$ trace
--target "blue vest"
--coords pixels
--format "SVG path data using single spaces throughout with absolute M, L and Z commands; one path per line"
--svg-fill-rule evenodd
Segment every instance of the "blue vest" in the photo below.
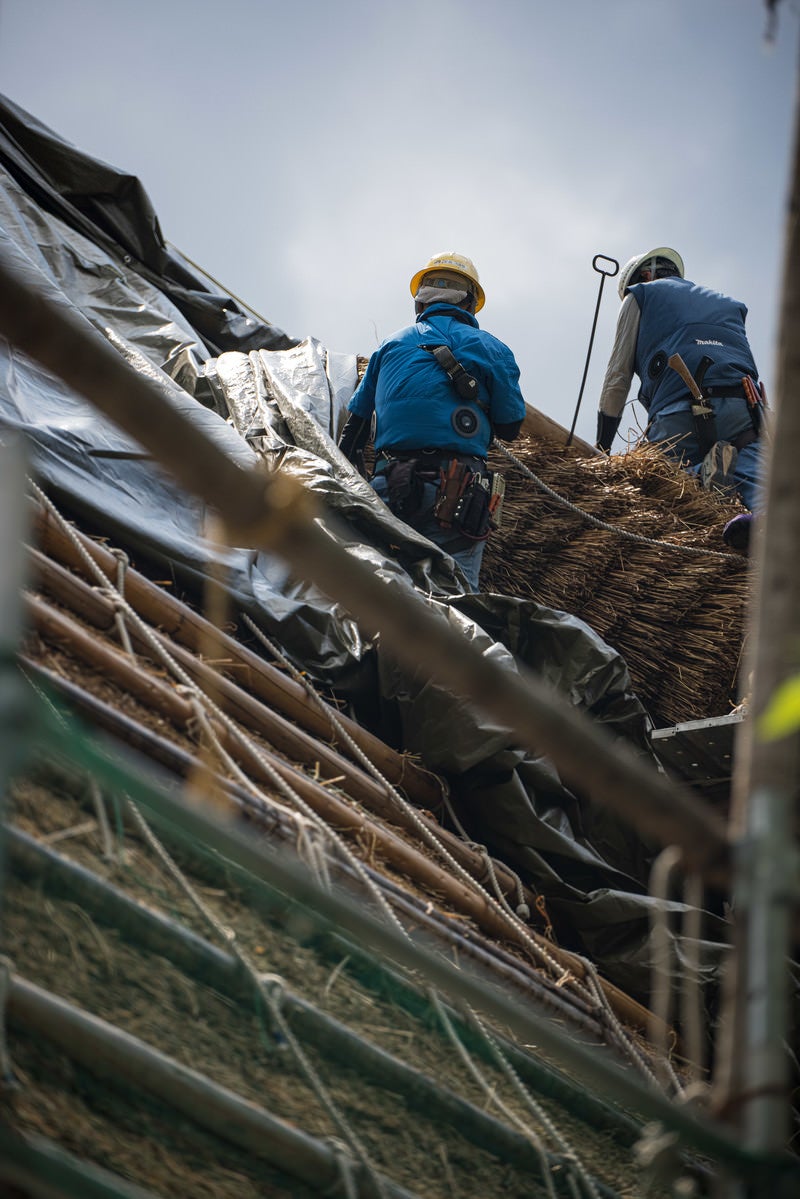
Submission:
M 639 399 L 651 416 L 677 410 L 686 404 L 688 389 L 678 373 L 666 364 L 672 354 L 679 353 L 694 376 L 704 356 L 713 360 L 703 375 L 703 385 L 741 387 L 742 377 L 749 374 L 756 381 L 758 374 L 745 331 L 746 306 L 731 298 L 683 279 L 673 277 L 633 286 L 629 289 L 640 308 L 640 320 L 635 359 L 635 370 L 641 381 Z

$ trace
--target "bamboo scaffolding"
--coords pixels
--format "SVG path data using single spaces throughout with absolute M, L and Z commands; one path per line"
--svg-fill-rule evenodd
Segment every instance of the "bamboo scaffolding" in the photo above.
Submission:
M 164 915 L 140 903 L 102 879 L 27 836 L 8 829 L 9 851 L 16 872 L 43 884 L 49 891 L 76 898 L 94 919 L 119 929 L 126 940 L 132 941 L 148 951 L 167 956 L 171 963 L 240 1003 L 253 1002 L 254 981 L 245 977 L 240 961 Z M 441 1126 L 450 1127 L 502 1160 L 536 1172 L 542 1161 L 526 1137 L 400 1059 L 372 1043 L 287 988 L 282 989 L 281 1006 L 295 1034 L 311 1042 L 331 1060 L 358 1069 L 360 1074 L 382 1088 L 401 1096 L 404 1102 Z M 606 1108 L 605 1118 L 630 1140 L 637 1130 L 620 1115 Z M 550 1164 L 559 1165 L 557 1157 Z
M 469 888 L 418 850 L 336 796 L 330 791 L 282 763 L 283 775 L 303 799 L 336 830 L 372 846 L 375 853 L 412 882 L 469 921 L 489 937 L 517 947 L 529 961 L 533 951 L 520 934 L 489 905 L 485 893 Z M 42 634 L 56 637 L 134 695 L 178 725 L 191 717 L 191 707 L 167 685 L 148 677 L 140 678 L 141 670 L 120 655 L 109 655 L 103 647 L 99 652 L 94 639 L 67 617 L 36 604 L 32 609 L 35 624 Z M 73 704 L 78 701 L 93 720 L 99 718 L 108 730 L 129 740 L 138 735 L 138 746 L 172 769 L 178 768 L 185 777 L 200 775 L 200 759 L 185 754 L 179 755 L 164 739 L 137 729 L 113 709 L 72 685 L 68 693 Z M 604 978 L 598 982 L 613 1012 L 630 1027 L 645 1031 L 651 1026 L 651 1016 L 642 1005 Z M 528 929 L 526 935 L 565 971 L 579 981 L 585 981 L 586 967 L 581 959 Z M 260 812 L 249 796 L 248 817 L 274 829 L 275 821 L 291 819 L 291 815 L 281 808 Z M 24 665 L 63 690 L 64 682 L 33 661 L 23 657 Z M 539 1000 L 559 1008 L 570 992 L 562 990 L 554 995 L 540 994 Z M 568 1018 L 570 1005 L 577 1014 L 582 1005 L 572 996 L 560 1015 Z M 216 787 L 224 794 L 226 780 L 212 777 Z M 461 952 L 469 956 L 475 949 L 462 941 Z M 514 958 L 513 965 L 518 972 L 525 970 L 525 963 Z M 257 779 L 264 770 L 256 761 L 254 774 Z M 534 985 L 541 987 L 546 976 L 538 974 Z M 472 853 L 472 864 L 479 872 L 480 860 Z M 502 966 L 492 962 L 490 968 L 502 974 Z M 412 911 L 412 918 L 419 923 L 422 914 Z M 448 936 L 458 936 L 448 926 Z M 527 974 L 528 985 L 535 981 Z
M 230 673 L 242 687 L 316 737 L 337 746 L 340 737 L 330 719 L 299 684 L 261 657 L 129 566 L 125 573 L 125 595 L 131 605 L 147 623 L 162 630 L 177 643 L 196 654 L 211 644 L 217 647 L 225 663 L 218 668 L 221 674 Z M 392 784 L 401 788 L 420 808 L 434 808 L 441 799 L 441 781 L 406 755 L 399 754 L 344 714 L 337 712 L 335 717 L 351 738 Z M 38 502 L 34 509 L 34 534 L 42 551 L 80 573 L 86 572 L 86 566 L 72 539 Z M 73 533 L 83 548 L 112 582 L 116 579 L 119 563 L 112 552 L 74 528 Z M 345 744 L 338 748 L 346 755 L 350 752 Z
M 687 790 L 669 781 L 573 709 L 566 699 L 529 672 L 513 674 L 483 654 L 417 596 L 386 584 L 368 565 L 346 552 L 337 538 L 338 524 L 299 481 L 284 473 L 244 469 L 226 455 L 206 434 L 170 404 L 157 382 L 137 373 L 89 323 L 30 287 L 7 262 L 0 262 L 0 333 L 90 401 L 144 447 L 188 490 L 218 510 L 233 543 L 270 549 L 282 557 L 299 576 L 313 581 L 352 614 L 370 637 L 380 631 L 383 644 L 409 671 L 417 672 L 422 661 L 429 676 L 460 693 L 514 734 L 521 746 L 550 757 L 566 782 L 616 811 L 645 836 L 682 847 L 686 868 L 724 887 L 730 872 L 730 849 L 725 825 Z
M 78 622 L 34 595 L 25 597 L 30 623 L 41 636 L 80 658 L 180 730 L 190 728 L 195 714 L 191 701 L 110 644 L 91 636 Z M 366 836 L 387 861 L 428 886 L 435 882 L 434 890 L 451 898 L 467 894 L 463 884 L 442 873 L 435 864 L 380 825 L 376 825 L 362 813 L 351 808 L 325 786 L 325 779 L 313 780 L 263 746 L 258 749 L 274 771 L 335 828 L 357 837 Z M 404 820 L 377 785 L 346 762 L 339 771 L 321 747 L 311 746 L 318 751 L 306 761 L 313 766 L 326 766 L 346 794 L 385 819 L 416 832 L 411 822 Z M 223 748 L 251 774 L 254 779 L 274 791 L 274 781 L 257 756 L 217 722 L 215 732 Z M 486 869 L 480 856 L 438 826 L 433 830 L 477 881 Z M 274 724 L 267 710 L 257 711 L 250 705 L 247 710 L 249 727 L 273 742 Z M 514 897 L 516 887 L 500 865 L 496 871 L 507 895 Z M 529 890 L 523 889 L 526 900 L 533 906 L 536 899 Z M 297 746 L 288 738 L 288 745 L 276 747 L 292 752 Z M 193 663 L 201 680 L 206 677 L 202 665 Z M 495 932 L 506 925 L 494 919 Z M 444 887 L 443 877 L 451 880 L 452 885 Z
M 346 792 L 355 800 L 399 826 L 416 832 L 414 824 L 391 799 L 384 787 L 351 760 L 280 715 L 268 703 L 252 697 L 244 687 L 225 676 L 216 664 L 210 664 L 158 631 L 153 636 L 196 683 L 233 719 L 267 739 L 276 750 L 332 778 L 341 776 Z M 36 585 L 96 628 L 113 635 L 116 611 L 112 601 L 36 551 L 32 551 L 32 572 Z M 137 652 L 160 668 L 161 663 L 150 642 L 134 628 L 129 629 L 129 637 Z M 440 836 L 457 856 L 463 853 L 463 844 L 429 818 L 421 815 L 422 821 Z M 406 782 L 430 781 L 432 777 L 420 771 L 407 771 Z M 501 868 L 503 891 L 513 895 L 513 883 Z M 383 762 L 400 757 L 385 747 L 376 756 Z M 410 796 L 417 803 L 430 797 L 426 785 L 420 797 L 412 785 Z M 475 854 L 463 858 L 475 866 Z
M 7 1009 L 12 1022 L 50 1041 L 95 1074 L 115 1081 L 123 1080 L 169 1104 L 210 1131 L 320 1191 L 332 1190 L 341 1177 L 337 1151 L 251 1102 L 134 1037 L 19 977 L 12 975 Z M 413 1194 L 383 1175 L 378 1182 L 360 1163 L 351 1158 L 348 1164 L 363 1199 L 416 1199 Z
M 800 404 L 800 282 L 797 268 L 800 261 L 800 73 L 796 79 L 793 143 L 788 195 L 772 438 L 767 445 L 766 510 L 757 525 L 752 553 L 753 599 L 749 614 L 750 636 L 748 664 L 752 674 L 752 720 L 742 727 L 737 745 L 731 835 L 739 845 L 736 884 L 741 901 L 734 906 L 734 963 L 726 981 L 721 1048 L 714 1084 L 716 1106 L 741 1132 L 745 1145 L 762 1152 L 777 1150 L 787 1143 L 791 1127 L 792 1062 L 786 1045 L 794 1031 L 793 1057 L 796 1066 L 797 1030 L 790 1008 L 789 962 L 793 929 L 800 903 L 800 859 L 797 832 L 797 799 L 800 786 L 800 731 L 773 740 L 759 734 L 759 722 L 779 688 L 800 673 L 800 573 L 797 550 L 800 543 Z
M 289 897 L 302 906 L 319 928 L 352 936 L 356 942 L 402 967 L 418 973 L 459 1007 L 471 1005 L 527 1043 L 551 1053 L 565 1068 L 612 1100 L 646 1119 L 657 1120 L 687 1148 L 693 1148 L 718 1162 L 721 1174 L 763 1186 L 769 1181 L 772 1193 L 790 1194 L 800 1175 L 796 1157 L 787 1153 L 751 1153 L 726 1127 L 700 1111 L 672 1103 L 657 1088 L 608 1061 L 549 1022 L 536 1019 L 511 996 L 415 944 L 340 893 L 324 890 L 296 863 L 268 852 L 263 844 L 256 845 L 209 808 L 199 795 L 190 792 L 185 798 L 169 795 L 134 775 L 95 744 L 81 741 L 68 722 L 51 722 L 46 734 L 51 749 L 70 758 L 77 755 L 102 785 L 121 788 L 153 813 L 162 817 L 193 842 L 214 844 L 222 854 L 269 888 Z
M 351 806 L 333 792 L 262 746 L 257 753 L 231 736 L 224 727 L 218 726 L 215 731 L 223 746 L 253 779 L 275 799 L 275 783 L 270 769 L 280 776 L 305 802 L 335 830 L 355 839 L 364 838 L 387 863 L 434 893 L 493 936 L 516 941 L 513 928 L 489 906 L 485 896 L 456 879 L 410 844 L 385 827 L 375 823 L 362 811 Z M 28 612 L 33 626 L 41 635 L 80 657 L 125 691 L 179 729 L 187 729 L 194 717 L 194 707 L 175 688 L 144 671 L 139 664 L 93 637 L 74 620 L 34 597 L 28 597 Z M 270 770 L 264 766 L 262 758 L 267 760 Z M 22 663 L 30 661 L 23 654 Z

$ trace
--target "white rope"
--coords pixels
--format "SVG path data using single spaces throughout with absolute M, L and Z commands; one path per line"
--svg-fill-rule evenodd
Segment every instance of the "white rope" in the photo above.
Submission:
M 539 962 L 544 964 L 560 987 L 567 983 L 595 1009 L 602 1011 L 606 1026 L 611 1032 L 617 1045 L 636 1067 L 651 1081 L 658 1080 L 639 1049 L 614 1013 L 602 988 L 594 964 L 576 954 L 572 954 L 585 970 L 587 983 L 583 983 L 530 935 L 529 931 L 507 903 L 501 904 L 478 883 L 455 859 L 419 815 L 355 742 L 335 713 L 317 693 L 308 680 L 271 641 L 247 614 L 243 614 L 243 620 L 260 642 L 291 674 L 330 721 L 334 729 L 360 763 L 384 788 L 386 793 L 412 821 L 428 845 L 440 854 L 452 871 L 473 890 L 477 890 L 491 908 L 509 924 Z
M 464 1046 L 451 1022 L 436 990 L 429 989 L 430 998 L 445 1031 L 462 1062 L 470 1074 L 484 1092 L 490 1102 L 495 1104 L 510 1123 L 517 1127 L 533 1147 L 539 1157 L 542 1177 L 550 1199 L 557 1199 L 552 1176 L 552 1172 L 546 1149 L 541 1139 L 534 1129 L 497 1096 L 495 1089 L 491 1086 Z
M 106 862 L 113 862 L 115 858 L 114 843 L 109 823 L 102 792 L 96 780 L 92 776 L 89 780 L 89 789 L 98 825 L 100 830 L 103 849 L 101 854 Z
M 687 553 L 729 559 L 734 555 L 702 547 L 685 545 L 646 537 L 621 528 L 598 518 L 582 509 L 551 488 L 505 446 L 493 439 L 491 447 L 500 451 L 519 470 L 542 490 L 561 505 L 572 511 L 594 526 L 629 540 L 643 544 Z
M 481 856 L 485 871 L 491 883 L 498 901 L 512 916 L 516 916 L 525 921 L 530 920 L 530 909 L 525 899 L 521 878 L 511 867 L 505 864 L 505 869 L 512 878 L 516 891 L 517 907 L 512 909 L 504 894 L 497 878 L 494 862 L 489 853 L 487 847 L 471 839 L 459 819 L 448 794 L 444 793 L 443 800 L 449 816 L 459 835 L 468 847 Z
M 125 620 L 125 611 L 124 606 L 117 603 L 117 594 L 109 588 L 115 612 L 115 619 L 123 648 L 132 658 L 134 655 Z M 119 549 L 114 548 L 109 551 L 117 559 L 117 578 L 116 591 L 124 600 L 125 594 L 125 579 L 129 560 L 125 552 Z
M 191 678 L 188 674 L 169 653 L 162 642 L 123 597 L 119 596 L 118 601 L 131 625 L 135 627 L 160 662 L 226 729 L 236 741 L 245 746 L 254 755 L 276 789 L 311 822 L 338 852 L 360 880 L 389 921 L 405 938 L 408 934 L 383 893 L 371 878 L 362 863 L 342 839 L 294 790 L 256 745 Z M 113 586 L 52 502 L 33 481 L 29 480 L 31 487 L 67 534 L 92 575 L 100 580 L 104 589 Z M 250 791 L 268 811 L 274 800 L 267 798 L 252 780 L 242 775 Z
M 280 998 L 285 988 L 284 980 L 276 974 L 263 974 L 238 942 L 235 930 L 222 924 L 188 880 L 145 820 L 134 801 L 126 797 L 127 805 L 142 835 L 169 875 L 189 899 L 209 925 L 229 948 L 240 963 L 264 1000 L 272 1018 L 289 1046 L 310 1086 L 353 1151 L 373 1178 L 378 1194 L 385 1195 L 382 1181 L 376 1172 L 363 1145 L 331 1097 L 318 1074 L 306 1056 L 286 1021 L 280 1008 Z M 343 1167 L 339 1161 L 340 1173 Z
M 599 1199 L 598 1191 L 592 1179 L 586 1172 L 577 1153 L 566 1136 L 558 1128 L 542 1106 L 534 1099 L 488 1029 L 473 1008 L 468 1010 L 470 1017 L 489 1047 L 499 1067 L 509 1080 L 520 1098 L 542 1125 L 553 1141 L 568 1161 L 592 1199 Z
M 366 1169 L 370 1172 L 380 1195 L 385 1196 L 384 1184 L 372 1164 L 366 1149 L 350 1126 L 329 1094 L 317 1071 L 309 1060 L 293 1033 L 281 1010 L 281 1002 L 285 989 L 285 982 L 279 974 L 261 973 L 257 980 L 260 991 L 268 1006 L 272 1018 L 290 1047 L 312 1087 L 333 1121 L 346 1138 L 349 1145 Z

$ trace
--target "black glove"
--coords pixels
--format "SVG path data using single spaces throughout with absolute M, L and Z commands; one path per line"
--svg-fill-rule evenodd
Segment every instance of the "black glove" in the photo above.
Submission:
M 517 422 L 505 423 L 492 423 L 492 429 L 494 436 L 501 440 L 509 442 L 515 440 L 519 434 L 522 424 L 521 420 Z
M 346 421 L 339 440 L 339 448 L 346 458 L 366 477 L 363 452 L 368 440 L 370 431 L 370 420 L 351 414 Z
M 598 416 L 596 443 L 597 447 L 609 454 L 613 441 L 621 422 L 621 417 L 613 417 L 599 411 Z

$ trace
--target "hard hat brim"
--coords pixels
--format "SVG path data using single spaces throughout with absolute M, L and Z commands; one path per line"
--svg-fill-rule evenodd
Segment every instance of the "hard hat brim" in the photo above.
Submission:
M 438 269 L 445 270 L 449 273 L 456 274 L 465 279 L 469 285 L 469 289 L 475 293 L 476 301 L 474 310 L 476 313 L 481 310 L 485 303 L 485 293 L 479 282 L 457 267 L 449 264 Z M 435 274 L 438 267 L 428 265 L 417 272 L 410 281 L 410 289 L 412 297 L 415 297 L 423 277 L 427 274 Z
M 670 247 L 661 246 L 639 255 L 635 256 L 625 264 L 621 273 L 618 287 L 620 298 L 623 299 L 627 291 L 630 279 L 647 259 L 655 257 L 665 257 L 674 263 L 678 269 L 681 278 L 685 278 L 685 270 L 682 257 L 677 251 Z

